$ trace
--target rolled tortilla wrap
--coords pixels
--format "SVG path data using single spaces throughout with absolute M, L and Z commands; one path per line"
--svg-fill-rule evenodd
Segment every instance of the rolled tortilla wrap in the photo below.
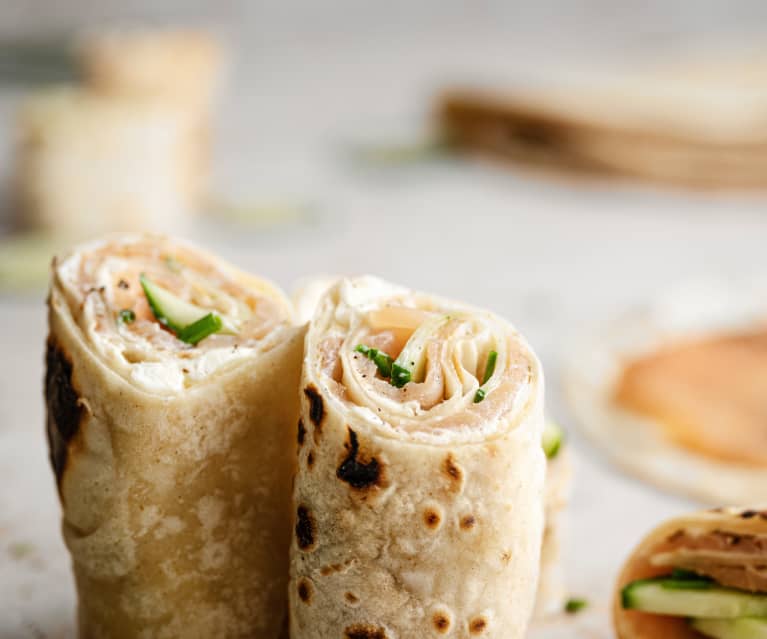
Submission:
M 208 195 L 211 167 L 212 127 L 212 115 L 226 57 L 223 44 L 213 33 L 198 29 L 146 28 L 123 28 L 89 33 L 82 37 L 77 48 L 78 69 L 89 92 L 119 100 L 149 99 L 164 104 L 185 117 L 186 127 L 183 132 L 185 148 L 183 182 L 184 195 L 189 209 L 198 209 Z
M 120 236 L 82 246 L 54 262 L 50 294 L 46 384 L 47 422 L 51 458 L 63 509 L 63 536 L 72 557 L 78 595 L 79 636 L 83 638 L 250 637 L 261 639 L 278 636 L 284 623 L 290 531 L 290 481 L 296 463 L 295 424 L 298 417 L 297 389 L 302 351 L 302 331 L 290 325 L 290 306 L 278 289 L 188 245 L 154 236 Z M 186 301 L 217 312 L 231 330 L 206 337 L 195 346 L 183 342 L 157 321 L 139 282 L 140 274 Z
M 191 159 L 187 141 L 188 115 L 162 102 L 140 98 L 119 98 L 94 94 L 81 88 L 54 87 L 38 90 L 22 103 L 16 128 L 17 146 L 13 176 L 16 222 L 21 226 L 72 239 L 80 239 L 111 231 L 164 231 L 183 227 L 191 210 L 185 196 L 187 167 Z
M 294 490 L 295 524 L 291 555 L 290 611 L 292 639 L 346 638 L 403 639 L 435 636 L 516 638 L 524 636 L 534 603 L 543 523 L 542 493 L 546 462 L 541 447 L 543 420 L 543 379 L 540 364 L 527 343 L 509 324 L 490 313 L 394 286 L 373 278 L 341 280 L 323 298 L 307 333 L 301 388 L 302 404 L 299 431 L 299 463 Z M 397 389 L 378 369 L 376 364 L 354 348 L 362 344 L 396 357 L 403 349 L 413 355 L 412 381 Z M 498 355 L 482 401 L 474 401 L 483 382 L 491 350 Z M 424 336 L 421 351 L 414 345 L 418 335 Z
M 614 601 L 613 614 L 616 633 L 619 639 L 699 639 L 706 636 L 693 629 L 686 618 L 669 614 L 657 614 L 636 610 L 623 609 L 622 590 L 632 582 L 671 574 L 674 569 L 688 571 L 712 580 L 717 585 L 750 593 L 767 594 L 767 511 L 763 507 L 749 508 L 728 507 L 704 511 L 672 519 L 660 525 L 641 542 L 625 563 L 618 579 Z
M 569 447 L 560 449 L 554 457 L 548 460 L 544 495 L 545 524 L 542 544 L 539 582 L 535 608 L 535 617 L 539 619 L 563 611 L 567 593 L 564 570 L 562 563 L 562 547 L 566 533 L 566 508 L 569 500 L 572 475 L 572 463 Z
M 545 525 L 542 543 L 539 583 L 534 612 L 534 618 L 541 619 L 563 611 L 566 598 L 566 587 L 564 569 L 562 563 L 562 547 L 566 533 L 566 509 L 569 498 L 573 472 L 569 448 L 558 447 L 547 461 L 547 469 L 544 496 Z M 338 281 L 341 277 L 324 275 L 307 278 L 300 281 L 294 290 L 292 298 L 298 322 L 307 322 L 311 320 L 323 295 Z

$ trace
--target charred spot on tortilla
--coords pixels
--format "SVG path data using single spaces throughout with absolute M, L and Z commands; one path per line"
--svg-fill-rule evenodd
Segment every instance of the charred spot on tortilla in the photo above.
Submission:
M 309 414 L 311 420 L 315 426 L 315 438 L 321 429 L 322 423 L 324 416 L 324 404 L 321 396 L 314 385 L 309 385 L 304 389 L 304 393 L 309 401 L 310 405 Z
M 484 617 L 480 616 L 475 618 L 470 621 L 469 628 L 470 634 L 475 635 L 479 635 L 483 633 L 487 629 L 488 623 Z
M 303 445 L 305 439 L 306 431 L 302 418 L 298 420 L 297 435 L 297 439 L 299 447 Z
M 722 533 L 722 538 L 726 546 L 732 546 L 737 545 L 741 542 L 742 538 L 740 535 L 728 533 Z
M 460 466 L 456 463 L 455 459 L 450 452 L 445 459 L 442 468 L 443 471 L 447 476 L 450 481 L 451 489 L 455 492 L 459 492 L 462 490 L 464 474 Z
M 758 515 L 757 511 L 751 510 L 744 510 L 740 515 L 741 518 L 745 519 L 749 519 L 754 517 Z
M 435 629 L 438 633 L 442 634 L 446 634 L 450 631 L 451 622 L 450 618 L 447 613 L 443 612 L 435 612 L 432 617 L 432 622 Z
M 299 582 L 297 587 L 298 595 L 301 601 L 308 605 L 311 604 L 311 601 L 313 593 L 313 588 L 312 584 L 310 580 L 306 578 L 302 578 Z
M 356 606 L 359 602 L 359 597 L 357 597 L 354 593 L 350 592 L 347 591 L 344 596 L 344 597 L 348 604 L 352 606 Z
M 668 542 L 672 542 L 676 541 L 681 538 L 684 537 L 684 531 L 680 529 L 679 529 L 669 536 L 667 539 Z
M 514 122 L 507 122 L 507 132 L 509 139 L 518 143 L 526 148 L 543 149 L 551 149 L 563 145 L 565 138 L 563 130 L 550 121 L 533 117 L 526 117 Z
M 347 427 L 349 439 L 345 446 L 348 454 L 337 469 L 337 477 L 357 490 L 364 490 L 383 483 L 382 466 L 376 458 L 372 457 L 367 460 L 361 453 L 357 435 L 353 429 Z
M 307 468 L 311 470 L 313 468 L 315 460 L 313 451 L 310 451 L 307 456 Z
M 341 563 L 335 563 L 337 564 L 326 565 L 322 567 L 320 571 L 323 576 L 327 576 L 334 573 L 339 572 L 345 567 Z
M 476 524 L 476 518 L 472 515 L 466 515 L 460 519 L 460 528 L 465 531 L 471 530 Z
M 49 338 L 46 350 L 45 392 L 47 411 L 47 432 L 50 448 L 50 458 L 58 484 L 60 483 L 67 463 L 69 444 L 79 430 L 84 414 L 83 408 L 79 401 L 79 396 L 72 380 L 72 363 L 62 349 L 53 339 Z
M 312 551 L 316 545 L 316 524 L 308 508 L 302 505 L 297 508 L 297 519 L 295 529 L 298 547 L 304 551 Z
M 367 624 L 354 624 L 354 625 L 347 627 L 344 632 L 344 639 L 389 639 L 384 628 Z
M 431 529 L 435 529 L 439 527 L 442 519 L 440 513 L 434 508 L 427 508 L 424 512 L 424 522 L 427 527 Z

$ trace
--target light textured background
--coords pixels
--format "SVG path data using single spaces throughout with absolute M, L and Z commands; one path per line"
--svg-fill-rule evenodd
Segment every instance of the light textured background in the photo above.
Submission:
M 296 278 L 315 273 L 374 273 L 405 284 L 487 306 L 509 317 L 523 330 L 545 361 L 550 411 L 566 425 L 570 422 L 559 391 L 562 359 L 579 334 L 593 331 L 603 320 L 681 281 L 767 272 L 767 200 L 758 197 L 692 194 L 636 187 L 549 180 L 521 172 L 511 173 L 478 164 L 439 162 L 418 167 L 381 170 L 353 166 L 346 152 L 349 141 L 389 139 L 418 129 L 428 114 L 430 96 L 442 83 L 459 79 L 539 80 L 581 68 L 607 68 L 614 71 L 673 48 L 754 39 L 767 28 L 767 4 L 760 2 L 551 2 L 396 2 L 384 3 L 234 2 L 146 3 L 0 0 L 0 39 L 57 32 L 114 19 L 209 20 L 231 39 L 235 62 L 218 123 L 216 181 L 219 191 L 257 202 L 309 203 L 311 217 L 266 229 L 197 222 L 185 233 L 240 264 L 289 288 Z M 71 637 L 74 599 L 67 557 L 59 538 L 57 501 L 45 451 L 41 389 L 44 329 L 43 292 L 23 299 L 0 299 L 0 638 Z M 578 470 L 567 555 L 571 591 L 592 601 L 588 613 L 534 632 L 536 638 L 610 637 L 606 603 L 619 563 L 637 540 L 660 520 L 696 506 L 662 494 L 612 470 L 571 426 Z M 0 153 L 5 171 L 12 141 L 10 119 L 20 91 L 0 91 Z

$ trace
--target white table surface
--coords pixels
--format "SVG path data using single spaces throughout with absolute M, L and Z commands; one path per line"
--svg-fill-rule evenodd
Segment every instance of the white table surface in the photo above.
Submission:
M 749 196 L 716 196 L 552 180 L 476 164 L 443 162 L 418 167 L 380 170 L 352 167 L 343 152 L 346 141 L 388 137 L 391 131 L 416 130 L 427 110 L 430 93 L 447 77 L 527 77 L 563 66 L 562 59 L 530 67 L 522 56 L 523 46 L 469 25 L 456 40 L 457 30 L 391 38 L 346 36 L 298 46 L 289 41 L 256 46 L 252 58 L 242 53 L 220 116 L 215 178 L 220 191 L 259 201 L 311 204 L 313 219 L 268 229 L 249 229 L 206 223 L 193 224 L 186 234 L 242 266 L 269 277 L 288 289 L 297 278 L 314 273 L 374 273 L 397 282 L 486 306 L 509 317 L 526 334 L 545 363 L 549 411 L 570 429 L 577 467 L 566 561 L 571 592 L 592 602 L 586 613 L 532 631 L 535 639 L 611 637 L 606 604 L 620 562 L 639 538 L 659 521 L 697 505 L 661 493 L 612 469 L 578 434 L 559 391 L 562 360 L 578 335 L 595 329 L 604 320 L 678 282 L 767 271 L 767 200 Z M 22 299 L 0 298 L 0 639 L 73 637 L 74 594 L 66 553 L 59 536 L 59 510 L 45 445 L 41 383 L 45 323 L 42 291 Z M 0 129 L 5 134 L 17 93 L 0 93 Z

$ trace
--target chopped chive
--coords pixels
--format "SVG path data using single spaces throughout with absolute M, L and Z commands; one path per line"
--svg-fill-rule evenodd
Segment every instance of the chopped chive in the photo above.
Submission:
M 497 360 L 497 351 L 493 350 L 488 353 L 482 384 L 483 387 L 490 379 L 494 372 Z M 486 389 L 480 387 L 476 392 L 474 398 L 474 403 L 480 403 L 486 396 Z
M 565 607 L 565 611 L 569 614 L 574 614 L 579 612 L 588 606 L 587 600 L 579 598 L 571 598 L 566 602 Z
M 21 541 L 10 544 L 7 549 L 9 555 L 16 560 L 21 560 L 33 553 L 35 549 L 31 543 Z
M 391 375 L 391 384 L 397 388 L 401 388 L 403 387 L 412 380 L 412 373 L 405 368 L 397 364 L 393 364 Z
M 178 331 L 177 336 L 181 341 L 195 345 L 207 337 L 221 330 L 223 323 L 221 319 L 217 314 L 209 313 L 200 319 Z
M 564 438 L 564 431 L 558 424 L 548 418 L 545 422 L 542 440 L 542 446 L 547 459 L 551 459 L 555 458 L 561 448 Z
M 377 349 L 362 344 L 358 344 L 354 350 L 364 355 L 376 364 L 379 373 L 385 378 L 390 378 L 392 374 L 392 365 L 393 359 L 387 354 Z
M 390 143 L 379 143 L 355 145 L 352 150 L 352 154 L 360 163 L 378 167 L 395 167 L 439 159 L 448 155 L 453 146 L 447 137 L 441 136 Z
M 178 273 L 182 271 L 182 266 L 180 262 L 174 257 L 170 255 L 166 255 L 164 259 L 167 268 L 173 272 Z
M 492 376 L 494 372 L 498 355 L 497 351 L 493 350 L 489 352 L 485 369 L 483 380 L 483 385 L 487 383 Z
M 132 309 L 123 309 L 119 311 L 118 318 L 119 323 L 126 323 L 126 324 L 134 322 L 136 318 L 135 313 Z

